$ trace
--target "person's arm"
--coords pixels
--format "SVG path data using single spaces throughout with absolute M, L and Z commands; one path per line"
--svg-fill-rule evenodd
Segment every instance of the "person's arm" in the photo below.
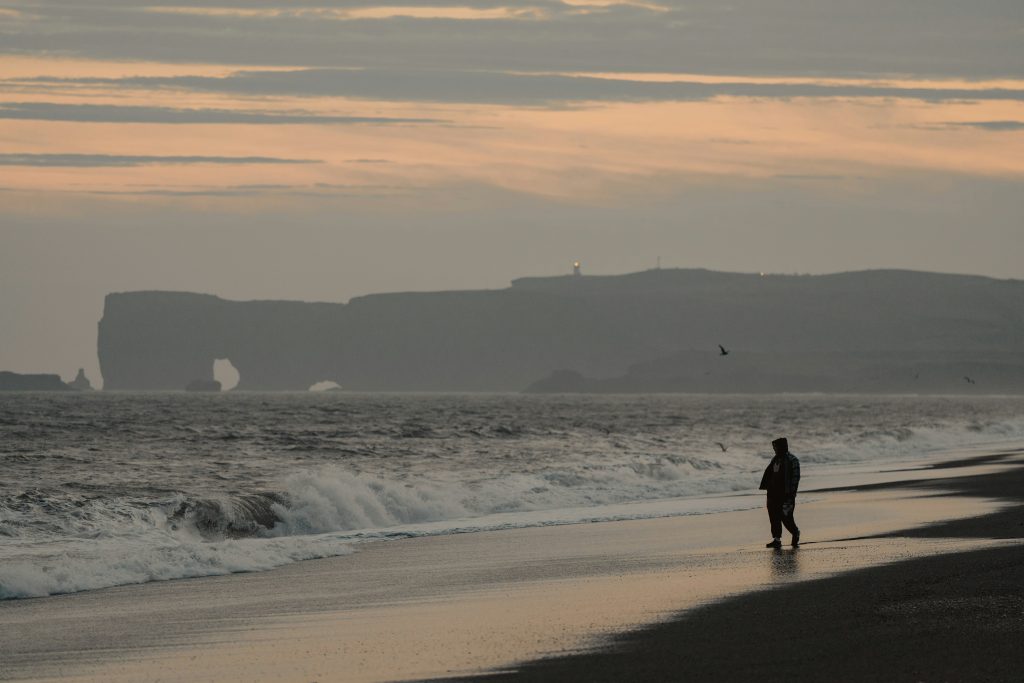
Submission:
M 800 466 L 799 461 L 796 457 L 792 457 L 791 462 L 791 471 L 790 484 L 791 492 L 790 494 L 794 499 L 798 490 L 800 478 Z
M 759 486 L 759 490 L 767 490 L 768 487 L 769 477 L 770 476 L 769 471 L 771 467 L 771 463 L 769 463 L 764 472 Z

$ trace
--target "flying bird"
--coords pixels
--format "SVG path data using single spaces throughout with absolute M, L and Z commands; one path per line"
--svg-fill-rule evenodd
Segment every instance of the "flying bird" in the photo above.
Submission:
M 722 452 L 727 452 L 727 448 L 723 443 L 719 442 L 715 442 L 718 446 L 721 448 Z
M 724 356 L 729 355 L 729 351 L 723 346 L 719 343 L 720 355 L 720 356 Z
M 968 376 L 964 376 L 964 379 L 967 383 L 971 384 L 975 384 L 976 383 L 975 380 L 974 380 Z

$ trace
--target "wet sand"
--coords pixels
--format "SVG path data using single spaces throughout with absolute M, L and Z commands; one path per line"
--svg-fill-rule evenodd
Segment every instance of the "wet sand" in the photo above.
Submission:
M 998 511 L 880 535 L 893 540 L 945 539 L 955 541 L 955 552 L 874 566 L 828 578 L 794 583 L 772 590 L 746 594 L 684 612 L 672 620 L 620 634 L 595 651 L 537 660 L 500 674 L 472 676 L 473 681 L 663 681 L 668 680 L 771 681 L 1020 681 L 1024 670 L 1024 513 L 1024 462 L 1017 452 L 945 463 L 948 468 L 973 467 L 982 461 L 1012 463 L 1012 469 L 920 482 L 875 485 L 873 491 L 899 486 L 903 490 L 932 491 L 942 496 L 981 496 L 1006 502 Z M 970 550 L 976 539 L 1000 539 L 1004 543 L 984 549 Z
M 301 563 L 265 573 L 155 583 L 0 604 L 0 678 L 16 680 L 203 681 L 223 680 L 346 681 L 498 676 L 536 680 L 749 680 L 756 676 L 809 680 L 890 678 L 880 663 L 825 673 L 836 656 L 822 644 L 780 653 L 785 643 L 775 614 L 789 614 L 785 634 L 800 623 L 802 642 L 811 643 L 834 622 L 840 647 L 868 631 L 931 649 L 931 630 L 903 620 L 909 613 L 928 622 L 931 607 L 912 609 L 895 598 L 900 586 L 916 591 L 926 575 L 941 584 L 943 567 L 952 567 L 968 548 L 988 568 L 996 592 L 1005 557 L 1020 559 L 1020 533 L 988 533 L 1021 513 L 1009 493 L 1023 491 L 1020 458 L 1007 456 L 940 472 L 956 478 L 935 480 L 936 471 L 888 474 L 900 484 L 876 483 L 856 491 L 803 492 L 796 516 L 806 535 L 800 550 L 765 551 L 766 517 L 762 509 L 686 517 L 525 529 L 414 539 L 366 545 L 355 555 Z M 1007 610 L 1019 641 L 1021 609 L 1000 593 L 987 602 L 947 603 L 945 617 L 967 615 L 969 605 Z M 873 593 L 857 583 L 844 588 L 843 581 L 881 582 L 887 589 Z M 875 654 L 857 646 L 848 656 L 872 662 Z M 844 598 L 862 606 L 833 614 Z M 874 614 L 893 632 L 869 626 Z M 896 578 L 872 578 L 871 572 L 892 572 Z M 961 520 L 930 527 L 936 520 Z

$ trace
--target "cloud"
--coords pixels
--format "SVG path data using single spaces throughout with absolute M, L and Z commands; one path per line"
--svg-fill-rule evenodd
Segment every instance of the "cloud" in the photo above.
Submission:
M 903 98 L 934 102 L 956 100 L 1003 100 L 1024 101 L 1024 88 L 1004 87 L 954 87 L 926 84 L 916 85 L 863 81 L 817 83 L 795 81 L 759 82 L 741 77 L 713 82 L 702 80 L 665 82 L 549 73 L 515 73 L 478 70 L 406 69 L 329 69 L 317 68 L 282 71 L 245 70 L 224 77 L 192 76 L 63 79 L 48 77 L 24 79 L 18 82 L 66 86 L 83 85 L 152 90 L 161 89 L 253 96 L 345 97 L 375 100 L 540 105 L 580 101 L 696 101 L 725 96 L 767 98 Z M 413 119 L 405 122 L 439 122 Z
M 195 197 L 228 198 L 267 197 L 289 197 L 314 198 L 326 200 L 351 198 L 371 200 L 393 198 L 422 192 L 425 188 L 414 185 L 382 184 L 352 184 L 315 182 L 304 184 L 256 183 L 227 185 L 185 186 L 130 185 L 112 189 L 65 187 L 47 190 L 47 194 L 105 197 L 111 198 L 122 197 L 180 198 L 185 199 Z M 32 194 L 34 190 L 21 187 L 0 186 L 0 193 L 23 194 Z
M 547 18 L 549 12 L 543 7 L 535 5 L 474 7 L 441 4 L 413 6 L 408 3 L 393 4 L 385 3 L 367 3 L 363 6 L 341 7 L 319 7 L 299 6 L 256 8 L 248 7 L 193 7 L 173 6 L 169 7 L 149 6 L 144 11 L 157 13 L 211 17 L 236 17 L 269 19 L 292 18 L 314 18 L 321 21 L 340 21 L 379 20 L 396 18 L 417 19 L 453 19 L 462 21 L 481 20 L 535 20 Z
M 847 177 L 843 175 L 831 174 L 776 174 L 774 178 L 782 180 L 807 181 L 838 181 L 845 180 Z
M 1017 131 L 1024 130 L 1024 121 L 1002 120 L 996 120 L 992 121 L 978 121 L 956 122 L 948 122 L 944 125 L 948 127 L 960 127 L 973 128 L 996 132 L 1013 131 Z
M 449 123 L 442 119 L 347 116 L 338 116 L 293 112 L 256 111 L 198 108 L 189 109 L 149 106 L 74 104 L 39 102 L 0 103 L 0 119 L 129 123 L 188 124 L 272 124 L 391 125 L 434 124 Z
M 672 71 L 680 68 L 699 73 L 839 75 L 894 74 L 975 78 L 1016 77 L 1024 73 L 1023 22 L 1019 0 L 862 0 L 858 3 L 748 0 L 675 0 L 612 5 L 595 0 L 589 9 L 549 0 L 520 3 L 490 0 L 427 3 L 395 0 L 380 2 L 306 2 L 217 0 L 216 7 L 251 11 L 212 16 L 198 11 L 208 6 L 196 0 L 152 0 L 142 3 L 125 0 L 19 2 L 26 15 L 0 25 L 0 51 L 43 56 L 56 54 L 101 59 L 302 67 L 375 66 L 519 70 Z M 323 22 L 321 13 L 338 9 L 464 7 L 482 17 L 501 8 L 517 8 L 525 5 L 544 10 L 545 20 L 491 19 L 423 19 L 399 17 Z M 139 12 L 139 7 L 192 7 L 192 13 Z M 663 11 L 653 11 L 643 5 L 665 6 Z
M 206 187 L 151 187 L 111 190 L 77 190 L 72 192 L 96 195 L 115 196 L 191 197 L 231 197 L 283 195 L 328 198 L 346 196 L 355 196 L 367 198 L 378 196 L 406 193 L 420 189 L 412 186 L 388 185 L 325 183 L 319 182 L 310 184 L 257 183 Z
M 329 189 L 314 187 L 304 189 L 300 187 L 275 192 L 231 187 L 223 189 L 212 188 L 206 189 L 184 190 L 74 190 L 66 192 L 67 195 L 91 196 L 99 198 L 131 197 L 176 200 L 186 200 L 191 198 L 242 199 L 265 198 L 269 196 L 286 197 L 303 201 L 318 200 L 325 202 L 338 201 L 359 200 L 373 203 L 388 200 L 394 201 L 398 197 L 409 194 L 413 190 L 381 192 L 368 192 L 359 187 L 348 189 Z
M 215 164 L 306 164 L 323 163 L 318 160 L 252 156 L 233 157 L 215 156 L 155 156 L 133 155 L 79 154 L 34 154 L 4 153 L 0 156 L 0 166 L 65 167 L 128 167 L 152 165 Z

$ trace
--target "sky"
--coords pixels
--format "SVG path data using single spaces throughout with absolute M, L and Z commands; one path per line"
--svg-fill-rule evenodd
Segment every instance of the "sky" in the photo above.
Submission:
M 713 0 L 334 1 L 270 0 L 0 0 L 0 369 L 73 376 L 80 366 L 99 385 L 95 330 L 108 292 L 158 289 L 206 292 L 229 298 L 340 301 L 380 291 L 500 288 L 517 276 L 566 274 L 578 258 L 585 274 L 623 273 L 661 266 L 752 272 L 817 273 L 878 268 L 904 268 L 1024 279 L 1024 4 L 1019 0 Z

